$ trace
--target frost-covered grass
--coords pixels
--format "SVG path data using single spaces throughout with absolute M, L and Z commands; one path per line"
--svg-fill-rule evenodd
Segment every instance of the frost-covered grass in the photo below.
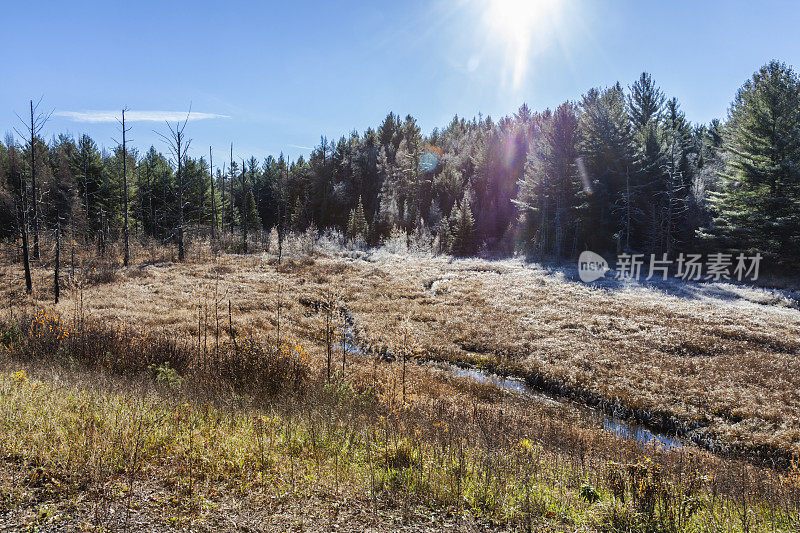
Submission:
M 68 313 L 82 296 L 85 308 L 99 318 L 114 319 L 143 328 L 164 328 L 179 335 L 196 336 L 199 322 L 206 320 L 203 332 L 228 335 L 228 301 L 235 329 L 242 334 L 289 336 L 319 341 L 322 318 L 308 306 L 333 296 L 352 314 L 359 334 L 375 347 L 400 343 L 401 326 L 408 318 L 415 346 L 424 358 L 486 365 L 598 403 L 608 403 L 669 429 L 682 426 L 692 437 L 710 446 L 784 460 L 800 450 L 800 317 L 790 293 L 727 283 L 700 284 L 679 282 L 582 284 L 573 270 L 511 260 L 456 259 L 420 253 L 391 253 L 402 244 L 373 251 L 341 251 L 340 244 L 328 237 L 309 244 L 308 237 L 297 237 L 280 265 L 272 254 L 204 256 L 195 262 L 147 264 L 116 270 L 116 282 L 92 284 L 77 292 L 67 292 L 58 309 Z M 6 293 L 16 285 L 14 267 L 2 268 Z M 36 286 L 49 288 L 49 272 L 36 270 Z
M 654 284 L 612 282 L 600 286 L 581 284 L 573 271 L 514 261 L 450 260 L 445 258 L 381 257 L 376 264 L 388 277 L 373 285 L 354 307 L 368 333 L 382 339 L 393 321 L 405 315 L 412 317 L 430 357 L 487 365 L 556 388 L 567 388 L 579 397 L 612 403 L 667 427 L 683 426 L 693 438 L 715 447 L 785 460 L 800 451 L 800 391 L 795 377 L 800 374 L 800 315 L 791 297 L 783 292 L 724 283 L 695 284 L 672 281 Z
M 339 250 L 337 242 L 310 244 L 302 239 L 290 246 L 279 264 L 273 252 L 247 255 L 201 254 L 182 264 L 143 259 L 126 269 L 109 266 L 114 276 L 78 276 L 77 288 L 65 290 L 55 312 L 66 318 L 82 313 L 147 334 L 177 339 L 200 354 L 213 353 L 218 335 L 223 346 L 232 346 L 231 330 L 237 338 L 260 338 L 265 344 L 290 337 L 305 345 L 311 358 L 312 380 L 325 390 L 327 355 L 325 347 L 326 309 L 346 308 L 358 335 L 372 347 L 429 359 L 475 364 L 523 377 L 555 392 L 636 415 L 655 426 L 681 427 L 703 444 L 764 460 L 784 461 L 798 450 L 800 395 L 797 385 L 800 313 L 768 290 L 723 284 L 693 286 L 682 284 L 589 286 L 578 282 L 570 270 L 512 260 L 455 259 L 395 248 L 375 251 Z M 469 509 L 474 516 L 500 521 L 506 527 L 523 527 L 529 515 L 555 528 L 621 529 L 641 526 L 649 509 L 636 508 L 631 465 L 646 464 L 646 483 L 686 483 L 694 475 L 705 476 L 695 496 L 704 506 L 677 530 L 754 527 L 788 529 L 797 512 L 797 472 L 767 470 L 693 450 L 666 452 L 640 449 L 635 443 L 623 442 L 563 408 L 504 395 L 493 386 L 467 382 L 433 366 L 378 363 L 376 358 L 350 353 L 343 362 L 338 337 L 333 340 L 334 374 L 344 368 L 344 386 L 370 393 L 378 412 L 352 426 L 364 412 L 343 409 L 339 400 L 322 394 L 311 401 L 281 403 L 295 414 L 272 412 L 268 416 L 291 417 L 299 425 L 316 419 L 312 441 L 325 435 L 324 422 L 333 412 L 359 440 L 365 430 L 385 447 L 379 454 L 393 464 L 425 464 L 420 470 L 384 466 L 378 478 L 384 505 L 423 505 L 440 509 Z M 0 266 L 0 297 L 7 299 L 19 286 L 18 267 Z M 14 315 L 51 305 L 48 291 L 40 290 L 32 300 L 15 301 Z M 327 478 L 342 456 L 311 455 L 305 458 Z M 532 483 L 523 485 L 526 449 L 542 451 Z M 362 461 L 346 477 L 374 490 L 372 473 Z M 233 394 L 224 400 L 231 409 L 262 409 Z M 591 505 L 581 494 L 583 484 L 599 492 L 600 501 Z M 50 271 L 36 269 L 35 287 L 48 287 Z M 337 336 L 345 322 L 336 311 L 328 317 Z M 616 472 L 625 477 L 625 499 L 613 495 L 619 481 Z M 24 431 L 26 422 L 9 416 L 14 431 Z M 134 394 L 118 385 L 115 394 Z M 174 399 L 186 403 L 186 390 Z M 461 449 L 468 458 L 462 471 Z M 86 387 L 79 377 L 72 387 Z M 286 460 L 277 448 L 275 460 Z

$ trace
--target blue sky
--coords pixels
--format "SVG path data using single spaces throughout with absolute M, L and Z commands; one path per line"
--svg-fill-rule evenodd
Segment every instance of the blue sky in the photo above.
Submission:
M 19 124 L 14 112 L 25 115 L 28 99 L 43 97 L 42 108 L 62 113 L 117 110 L 174 112 L 188 110 L 222 117 L 193 120 L 187 127 L 194 155 L 206 154 L 211 144 L 221 162 L 233 140 L 235 157 L 286 153 L 292 157 L 308 153 L 323 134 L 333 138 L 378 124 L 389 111 L 416 116 L 424 132 L 446 125 L 454 114 L 471 118 L 481 112 L 496 118 L 514 112 L 523 101 L 537 111 L 579 98 L 589 88 L 621 81 L 627 87 L 643 69 L 650 72 L 668 95 L 677 97 L 691 122 L 704 122 L 724 115 L 737 88 L 761 65 L 773 57 L 800 67 L 800 3 L 683 1 L 661 2 L 567 0 L 457 0 L 409 1 L 227 2 L 36 2 L 36 9 L 24 2 L 9 2 L 4 6 L 0 43 L 4 52 L 4 72 L 0 86 L 0 133 Z M 73 116 L 52 116 L 43 133 L 89 133 L 101 146 L 113 147 L 118 127 L 114 122 L 80 122 Z M 137 147 L 166 149 L 153 130 L 165 130 L 163 122 L 133 121 L 131 135 Z

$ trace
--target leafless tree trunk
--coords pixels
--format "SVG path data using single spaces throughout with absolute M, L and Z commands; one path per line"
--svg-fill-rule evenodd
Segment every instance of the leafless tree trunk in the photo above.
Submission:
M 179 218 L 178 225 L 178 233 L 179 261 L 183 261 L 185 257 L 184 234 L 184 216 L 183 193 L 183 178 L 182 173 L 183 158 L 179 155 L 177 161 L 178 168 L 177 173 L 178 195 Z M 181 149 L 182 135 L 179 133 L 176 134 L 177 142 L 177 152 L 180 153 Z
M 212 243 L 215 239 L 216 227 L 217 219 L 216 210 L 215 189 L 213 169 L 213 160 L 212 147 L 209 147 L 209 170 L 211 182 L 211 210 L 212 216 L 211 233 L 211 237 Z
M 32 223 L 33 225 L 33 239 L 34 243 L 33 254 L 34 260 L 39 260 L 40 256 L 39 248 L 38 221 L 38 203 L 36 178 L 35 163 L 35 141 L 36 131 L 34 115 L 34 106 L 32 100 L 30 102 L 30 134 L 31 132 L 30 143 L 31 173 L 32 191 L 33 217 Z
M 242 237 L 243 253 L 247 253 L 248 249 L 247 244 L 247 233 L 248 229 L 247 208 L 246 202 L 247 198 L 246 189 L 246 183 L 245 162 L 242 158 L 242 172 L 241 176 L 242 194 Z
M 229 184 L 229 208 L 230 212 L 229 227 L 232 237 L 233 236 L 234 224 L 233 220 L 234 218 L 234 192 L 233 188 L 234 184 L 234 172 L 233 149 L 233 143 L 231 143 L 230 158 L 230 166 L 229 173 L 230 171 Z
M 181 157 L 178 157 L 178 170 L 177 174 L 178 192 L 179 221 L 178 226 L 178 233 L 179 261 L 183 261 L 185 257 L 184 234 L 184 216 L 183 193 L 182 164 L 183 162 Z M 179 153 L 181 148 L 180 144 L 181 142 L 180 135 L 178 135 L 178 151 Z
M 16 201 L 17 221 L 22 241 L 22 250 L 26 290 L 27 295 L 32 293 L 32 282 L 30 266 L 27 211 L 27 184 L 21 166 L 16 146 L 12 143 L 8 148 L 9 180 L 14 186 L 16 194 Z
M 183 175 L 183 165 L 191 140 L 185 137 L 184 131 L 191 112 L 190 110 L 186 118 L 183 123 L 176 123 L 173 129 L 167 122 L 168 134 L 164 134 L 158 133 L 168 146 L 173 155 L 176 159 L 177 167 L 178 209 L 179 216 L 177 232 L 178 232 L 178 260 L 182 262 L 185 258 L 184 228 Z
M 631 239 L 636 222 L 646 214 L 637 204 L 637 198 L 640 193 L 641 185 L 637 185 L 632 179 L 629 169 L 626 166 L 625 184 L 625 188 L 620 192 L 619 197 L 612 208 L 613 212 L 621 212 L 621 226 L 618 241 L 621 251 L 629 252 Z
M 221 202 L 220 211 L 221 209 L 220 218 L 220 230 L 223 237 L 225 233 L 225 226 L 224 222 L 225 212 L 224 200 L 225 190 L 225 176 L 226 174 L 225 163 L 223 163 L 223 168 L 221 174 L 221 182 L 220 186 Z
M 60 249 L 61 227 L 60 216 L 57 222 L 56 235 L 55 266 L 54 267 L 54 298 L 55 304 L 59 304 L 60 290 Z
M 37 112 L 41 100 L 35 105 L 30 99 L 30 122 L 28 123 L 18 115 L 17 116 L 24 126 L 23 131 L 27 129 L 27 134 L 23 135 L 20 130 L 15 130 L 18 135 L 23 138 L 28 138 L 30 155 L 32 198 L 31 197 L 33 211 L 32 222 L 32 227 L 34 244 L 33 255 L 34 260 L 39 260 L 40 255 L 39 250 L 39 225 L 38 202 L 38 190 L 36 182 L 36 160 L 35 153 L 36 139 L 52 113 L 45 115 Z
M 128 193 L 127 170 L 127 159 L 126 136 L 125 113 L 126 109 L 122 109 L 122 119 L 121 123 L 122 129 L 123 166 L 123 226 L 124 256 L 123 263 L 126 268 L 129 264 L 130 255 L 129 248 L 128 208 Z
M 670 255 L 680 239 L 675 235 L 677 223 L 676 219 L 688 210 L 682 172 L 677 169 L 676 161 L 681 157 L 677 144 L 677 133 L 673 133 L 671 139 L 669 164 L 664 166 L 664 170 L 667 176 L 666 181 L 666 187 L 663 193 L 665 203 L 662 216 L 662 242 L 661 250 Z
M 204 207 L 204 168 L 199 171 L 198 177 L 198 193 L 197 232 L 198 240 L 201 236 L 201 229 L 203 221 Z M 199 254 L 199 247 L 198 252 Z

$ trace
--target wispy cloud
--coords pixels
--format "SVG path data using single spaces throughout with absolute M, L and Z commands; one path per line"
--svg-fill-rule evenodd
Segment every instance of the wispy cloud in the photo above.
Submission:
M 297 145 L 293 144 L 289 144 L 288 146 L 299 149 L 308 150 L 314 150 L 314 148 L 312 147 Z
M 87 111 L 60 111 L 52 114 L 72 121 L 93 123 L 116 122 L 121 119 L 121 111 L 106 111 L 91 110 Z M 187 112 L 183 111 L 133 111 L 126 111 L 125 117 L 126 121 L 135 122 L 162 122 L 166 121 L 173 122 L 182 121 L 186 120 Z M 189 121 L 209 119 L 229 118 L 228 115 L 209 113 L 204 113 L 192 111 L 189 115 Z

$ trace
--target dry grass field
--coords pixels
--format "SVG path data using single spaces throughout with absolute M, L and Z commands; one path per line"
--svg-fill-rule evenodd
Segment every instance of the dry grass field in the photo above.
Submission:
M 85 310 L 97 317 L 196 339 L 199 327 L 228 334 L 228 301 L 235 331 L 272 337 L 288 335 L 307 342 L 319 340 L 321 315 L 311 312 L 313 303 L 333 298 L 351 313 L 360 336 L 373 345 L 398 346 L 405 320 L 420 357 L 484 365 L 590 402 L 600 402 L 669 430 L 680 430 L 716 449 L 759 453 L 765 458 L 790 457 L 800 451 L 800 313 L 788 300 L 765 290 L 715 286 L 674 297 L 666 290 L 636 287 L 600 289 L 565 279 L 564 274 L 513 261 L 453 260 L 437 257 L 377 254 L 360 259 L 338 255 L 290 257 L 277 266 L 272 257 L 225 255 L 213 262 L 145 264 L 114 271 L 111 279 L 88 286 L 79 294 Z M 75 294 L 68 294 L 56 310 L 69 315 L 75 303 Z M 13 287 L 18 268 L 3 270 L 3 287 Z M 47 286 L 49 273 L 42 271 L 40 285 Z M 50 305 L 45 292 L 39 305 Z
M 796 459 L 800 451 L 800 312 L 786 293 L 725 285 L 592 287 L 570 280 L 569 273 L 515 260 L 489 261 L 382 252 L 293 253 L 278 263 L 272 254 L 201 256 L 181 264 L 141 254 L 134 265 L 124 269 L 95 260 L 81 264 L 74 284 L 53 307 L 50 270 L 35 270 L 35 298 L 21 298 L 19 265 L 0 266 L 0 296 L 7 305 L 6 330 L 18 320 L 21 339 L 6 342 L 1 385 L 6 479 L 26 479 L 25 489 L 0 488 L 5 524 L 51 525 L 60 520 L 69 527 L 158 528 L 341 530 L 533 529 L 626 531 L 797 530 L 800 487 Z M 303 386 L 253 389 L 229 375 L 234 361 L 257 381 L 263 373 L 278 381 L 301 375 L 233 360 L 247 344 L 302 346 Z M 576 411 L 572 403 L 586 403 L 701 444 L 670 451 L 619 439 Z M 525 379 L 529 385 L 570 401 L 556 403 L 521 396 L 455 376 L 447 367 L 424 362 L 439 361 L 480 367 Z M 101 357 L 88 354 L 47 331 L 47 326 L 72 339 L 122 334 Z M 384 362 L 362 350 L 343 356 L 340 341 L 345 328 L 373 351 L 409 355 L 409 364 Z M 158 358 L 154 346 L 173 343 L 153 375 L 128 372 Z M 90 440 L 78 425 L 86 412 L 107 430 Z M 52 484 L 72 487 L 54 497 Z M 223 354 L 227 365 L 208 363 Z M 97 325 L 89 333 L 82 321 Z M 337 311 L 346 310 L 352 325 Z

